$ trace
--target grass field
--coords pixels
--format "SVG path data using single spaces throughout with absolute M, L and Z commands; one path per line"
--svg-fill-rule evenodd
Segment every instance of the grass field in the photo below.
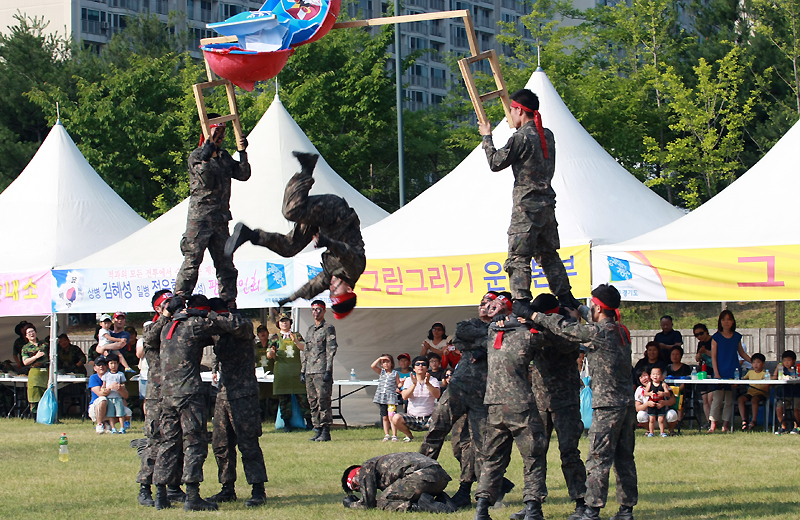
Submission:
M 757 433 L 709 436 L 686 431 L 682 436 L 663 439 L 637 436 L 636 455 L 640 496 L 636 519 L 777 519 L 797 519 L 800 515 L 798 447 L 800 436 Z M 128 442 L 142 435 L 95 435 L 91 423 L 73 419 L 56 426 L 42 426 L 28 420 L 1 419 L 0 430 L 0 518 L 40 519 L 183 518 L 188 514 L 179 509 L 159 511 L 136 504 L 138 485 L 134 482 L 140 460 Z M 238 502 L 222 504 L 218 512 L 192 513 L 192 517 L 280 519 L 399 518 L 398 514 L 344 510 L 341 504 L 340 474 L 345 467 L 383 453 L 419 449 L 419 439 L 409 444 L 379 442 L 383 432 L 374 428 L 333 430 L 333 443 L 307 443 L 308 432 L 276 433 L 272 424 L 265 424 L 261 441 L 270 481 L 266 486 L 269 505 L 251 510 L 243 505 L 250 492 L 239 465 Z M 548 499 L 543 509 L 547 519 L 565 519 L 572 510 L 560 472 L 556 445 L 549 452 Z M 506 498 L 507 508 L 492 511 L 492 519 L 504 519 L 521 506 L 521 461 L 515 452 L 507 475 L 519 486 Z M 217 492 L 216 464 L 210 455 L 205 466 L 206 481 L 200 486 L 203 497 Z M 61 431 L 69 437 L 70 462 L 64 463 L 58 461 L 58 442 Z M 446 447 L 440 461 L 450 475 L 458 475 L 457 464 Z M 610 501 L 602 517 L 607 518 L 615 512 L 613 474 Z M 448 516 L 460 520 L 472 519 L 475 510 L 465 510 Z M 581 452 L 585 459 L 588 441 L 581 440 Z M 454 493 L 459 483 L 452 481 L 447 492 Z M 131 431 L 138 431 L 142 423 L 134 423 Z M 413 518 L 428 516 L 421 512 Z

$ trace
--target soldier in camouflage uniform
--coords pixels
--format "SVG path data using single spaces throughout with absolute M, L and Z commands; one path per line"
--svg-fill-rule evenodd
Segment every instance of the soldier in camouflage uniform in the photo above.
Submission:
M 315 434 L 309 441 L 327 442 L 331 440 L 330 433 L 330 427 L 332 423 L 332 410 L 331 405 L 333 361 L 337 348 L 335 327 L 324 320 L 326 306 L 322 300 L 314 300 L 311 305 L 311 310 L 315 323 L 308 328 L 306 339 L 301 380 L 305 381 Z
M 516 443 L 523 461 L 524 490 L 523 499 L 526 505 L 525 520 L 543 520 L 541 505 L 547 494 L 545 481 L 533 472 L 538 457 L 544 456 L 544 430 L 528 377 L 528 369 L 534 350 L 541 348 L 541 335 L 526 325 L 522 325 L 513 317 L 509 318 L 503 315 L 511 312 L 511 300 L 499 295 L 489 306 L 490 314 L 494 313 L 493 322 L 489 327 L 487 346 L 488 358 L 488 373 L 484 403 L 488 405 L 488 425 L 484 442 L 486 460 L 480 473 L 476 495 L 477 505 L 475 520 L 490 520 L 488 509 L 497 499 L 503 475 L 511 459 L 512 444 Z
M 247 142 L 243 137 L 239 144 L 239 162 L 233 160 L 229 153 L 221 147 L 225 133 L 225 122 L 211 127 L 211 137 L 191 153 L 188 158 L 190 197 L 186 230 L 180 244 L 184 259 L 176 279 L 175 292 L 185 298 L 192 294 L 198 277 L 198 271 L 206 249 L 212 257 L 217 275 L 220 297 L 233 306 L 237 295 L 237 272 L 230 257 L 223 254 L 226 241 L 229 237 L 228 224 L 232 217 L 230 211 L 231 179 L 246 181 L 250 178 L 251 172 L 246 153 Z M 216 114 L 209 114 L 209 118 L 220 117 Z
M 537 325 L 546 327 L 555 334 L 569 340 L 587 344 L 586 353 L 591 378 L 593 417 L 589 433 L 590 451 L 586 464 L 587 480 L 583 520 L 597 520 L 601 509 L 606 505 L 610 469 L 613 463 L 617 481 L 617 498 L 620 508 L 612 520 L 633 520 L 632 511 L 638 500 L 637 474 L 634 458 L 634 432 L 636 424 L 636 416 L 631 379 L 631 345 L 629 331 L 619 323 L 619 312 L 620 296 L 615 287 L 603 284 L 592 291 L 592 304 L 589 310 L 593 322 L 586 325 L 564 319 L 556 315 L 548 316 L 536 312 L 532 318 Z
M 456 511 L 444 491 L 451 478 L 435 460 L 417 453 L 404 453 L 400 452 L 376 457 L 368 460 L 361 465 L 352 466 L 346 469 L 342 477 L 342 487 L 347 495 L 343 501 L 344 506 L 353 509 L 372 509 L 377 507 L 386 511 L 422 511 L 438 513 L 447 513 Z M 362 495 L 361 500 L 350 493 L 360 491 Z M 378 497 L 378 490 L 383 491 Z
M 514 176 L 512 221 L 508 230 L 509 240 L 508 257 L 504 267 L 509 277 L 513 298 L 526 308 L 532 297 L 530 289 L 532 272 L 531 259 L 535 259 L 544 271 L 551 291 L 566 305 L 576 308 L 579 304 L 571 294 L 571 288 L 565 268 L 557 252 L 560 246 L 557 222 L 555 216 L 555 193 L 551 184 L 555 169 L 556 150 L 553 133 L 542 126 L 538 110 L 539 98 L 527 88 L 512 93 L 511 118 L 517 132 L 513 134 L 504 148 L 497 150 L 493 144 L 490 122 L 479 124 L 479 130 L 483 138 L 482 144 L 492 171 L 502 171 L 511 165 Z
M 212 335 L 235 331 L 231 320 L 209 310 L 208 301 L 203 295 L 193 295 L 189 300 L 189 309 L 180 309 L 181 298 L 175 296 L 166 311 L 173 314 L 171 321 L 163 326 L 161 333 L 161 419 L 160 428 L 162 437 L 152 478 L 157 487 L 156 506 L 169 507 L 164 488 L 178 464 L 181 450 L 184 454 L 182 482 L 186 484 L 187 497 L 183 510 L 217 510 L 217 504 L 203 500 L 199 494 L 199 485 L 203 478 L 203 464 L 207 455 L 206 418 L 200 367 L 204 347 L 213 345 Z
M 585 508 L 584 501 L 586 490 L 586 473 L 578 446 L 583 429 L 580 411 L 580 394 L 581 384 L 577 362 L 581 344 L 558 337 L 544 329 L 540 332 L 543 336 L 542 349 L 534 352 L 531 375 L 533 391 L 545 430 L 545 454 L 549 448 L 550 439 L 554 428 L 557 434 L 562 470 L 571 500 L 576 501 L 576 510 L 567 520 L 577 520 L 582 516 Z M 533 308 L 548 314 L 559 313 L 559 305 L 557 299 L 551 294 L 545 293 L 538 296 L 533 302 Z M 534 472 L 538 479 L 545 480 L 547 471 L 547 457 L 538 457 Z M 525 514 L 524 510 L 510 516 L 512 520 L 521 520 Z
M 152 302 L 156 314 L 152 321 L 144 324 L 143 333 L 144 354 L 148 364 L 148 383 L 143 407 L 144 417 L 144 432 L 147 440 L 147 444 L 141 454 L 141 468 L 136 480 L 140 485 L 140 491 L 137 498 L 140 505 L 147 506 L 154 506 L 155 502 L 152 496 L 151 488 L 155 463 L 162 438 L 160 431 L 161 408 L 160 404 L 161 392 L 161 370 L 160 353 L 161 333 L 165 324 L 169 323 L 170 319 L 162 314 L 172 296 L 168 290 L 160 290 L 153 295 Z M 167 479 L 166 496 L 167 500 L 181 502 L 185 501 L 185 495 L 179 487 L 183 463 L 181 451 L 181 456 L 171 477 Z
M 313 171 L 319 155 L 297 152 L 293 152 L 301 165 L 301 172 L 296 173 L 286 186 L 283 203 L 283 216 L 296 224 L 288 235 L 268 232 L 259 229 L 253 230 L 241 223 L 237 224 L 225 247 L 225 254 L 230 256 L 239 246 L 248 241 L 267 248 L 284 257 L 292 257 L 304 249 L 312 240 L 316 240 L 316 248 L 327 247 L 327 251 L 322 254 L 322 271 L 288 298 L 279 300 L 279 306 L 299 298 L 310 300 L 325 290 L 330 289 L 332 308 L 337 319 L 345 318 L 355 306 L 356 297 L 353 291 L 366 265 L 366 260 L 358 215 L 345 199 L 332 194 L 309 196 L 309 192 L 314 182 Z
M 479 303 L 478 317 L 457 323 L 453 342 L 463 354 L 451 377 L 447 391 L 439 400 L 431 417 L 429 430 L 420 448 L 419 453 L 437 460 L 446 437 L 450 432 L 453 452 L 461 467 L 459 491 L 451 498 L 456 507 L 464 507 L 471 504 L 471 488 L 479 473 L 485 456 L 483 449 L 483 438 L 486 426 L 487 410 L 484 402 L 487 372 L 486 353 L 486 344 L 489 321 L 487 305 L 496 297 L 496 293 L 487 293 Z
M 284 431 L 292 432 L 291 419 L 293 415 L 291 398 L 294 394 L 308 429 L 310 428 L 311 412 L 306 393 L 306 386 L 301 380 L 302 364 L 299 353 L 305 349 L 305 342 L 300 332 L 291 332 L 292 320 L 288 313 L 282 313 L 279 317 L 278 324 L 280 332 L 272 336 L 269 341 L 269 348 L 266 355 L 269 361 L 267 368 L 274 374 L 273 387 L 273 395 L 279 400 L 280 413 L 284 423 Z
M 218 465 L 218 476 L 223 490 L 208 499 L 213 502 L 236 501 L 235 493 L 237 446 L 242 455 L 242 463 L 247 481 L 252 487 L 252 496 L 245 503 L 249 508 L 267 503 L 264 484 L 268 480 L 262 451 L 258 440 L 262 433 L 260 409 L 258 402 L 258 385 L 254 370 L 255 359 L 253 345 L 254 332 L 251 320 L 233 312 L 230 317 L 235 328 L 233 332 L 220 334 L 215 341 L 216 369 L 219 383 L 213 418 L 212 448 Z M 221 298 L 211 298 L 210 303 L 211 309 L 221 315 L 229 313 L 224 302 Z

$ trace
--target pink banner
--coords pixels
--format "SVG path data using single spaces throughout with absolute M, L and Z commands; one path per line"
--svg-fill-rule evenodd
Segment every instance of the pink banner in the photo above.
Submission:
M 50 271 L 38 271 L 40 272 L 16 273 L 0 273 L 0 316 L 16 316 L 47 315 L 52 313 L 51 296 L 51 278 Z

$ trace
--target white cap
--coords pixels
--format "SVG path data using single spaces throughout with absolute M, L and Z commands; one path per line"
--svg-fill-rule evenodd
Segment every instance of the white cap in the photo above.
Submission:
M 111 321 L 111 316 L 108 314 L 102 314 L 99 318 L 99 322 L 107 321 Z

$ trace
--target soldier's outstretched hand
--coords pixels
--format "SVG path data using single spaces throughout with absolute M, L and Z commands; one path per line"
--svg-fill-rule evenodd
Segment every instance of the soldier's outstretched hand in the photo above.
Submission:
M 491 135 L 491 122 L 487 120 L 488 121 L 479 122 L 478 126 L 480 135 L 484 136 Z

